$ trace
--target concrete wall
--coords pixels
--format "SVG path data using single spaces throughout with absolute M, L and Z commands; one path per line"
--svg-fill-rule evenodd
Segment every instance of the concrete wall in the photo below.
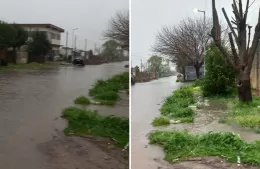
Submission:
M 260 74 L 260 45 L 259 45 L 255 56 L 254 59 L 254 60 L 251 72 L 251 84 L 254 89 L 259 90 L 260 90 L 260 76 L 259 78 Z

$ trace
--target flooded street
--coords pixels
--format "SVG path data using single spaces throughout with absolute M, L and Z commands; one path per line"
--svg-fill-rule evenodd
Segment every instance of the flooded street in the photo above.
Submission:
M 46 158 L 42 155 L 38 149 L 39 144 L 49 141 L 64 129 L 65 125 L 65 121 L 60 118 L 61 112 L 65 107 L 73 106 L 73 102 L 75 98 L 81 95 L 87 95 L 88 91 L 96 80 L 102 78 L 106 79 L 116 74 L 129 70 L 123 67 L 127 62 L 114 63 L 95 66 L 77 67 L 66 67 L 49 70 L 8 71 L 0 72 L 0 160 L 0 169 L 49 169 L 46 166 Z M 113 114 L 121 116 L 128 117 L 128 108 L 127 101 L 123 101 L 124 104 L 120 104 L 114 108 L 99 107 L 97 106 L 91 108 L 102 111 L 105 114 Z
M 151 123 L 155 117 L 159 116 L 160 112 L 159 110 L 164 99 L 174 90 L 180 87 L 181 83 L 176 83 L 176 77 L 170 77 L 164 78 L 146 83 L 138 83 L 132 87 L 131 106 L 131 150 L 132 168 L 137 169 L 157 169 L 163 165 L 157 160 L 162 161 L 164 154 L 162 148 L 158 146 L 148 145 L 147 135 L 150 131 L 154 129 Z
M 186 161 L 174 164 L 170 164 L 163 160 L 164 156 L 163 148 L 155 145 L 150 145 L 147 137 L 150 132 L 155 129 L 162 130 L 182 130 L 187 129 L 190 133 L 197 134 L 213 131 L 218 132 L 233 132 L 238 134 L 245 140 L 249 142 L 257 140 L 260 140 L 260 134 L 254 132 L 236 125 L 231 125 L 220 123 L 219 122 L 220 117 L 226 112 L 224 104 L 210 102 L 209 107 L 197 110 L 196 113 L 196 117 L 194 123 L 186 124 L 175 124 L 164 127 L 153 127 L 151 123 L 155 117 L 159 117 L 163 100 L 182 85 L 181 83 L 176 83 L 176 77 L 169 77 L 146 83 L 136 84 L 132 89 L 132 101 L 131 105 L 132 111 L 131 117 L 132 137 L 131 147 L 132 161 L 132 167 L 136 169 L 215 169 L 219 168 L 228 169 L 237 169 L 237 165 L 230 165 L 227 163 L 220 162 L 224 160 L 218 158 L 206 157 L 202 160 L 196 161 Z M 254 169 L 259 167 L 249 167 L 247 168 Z

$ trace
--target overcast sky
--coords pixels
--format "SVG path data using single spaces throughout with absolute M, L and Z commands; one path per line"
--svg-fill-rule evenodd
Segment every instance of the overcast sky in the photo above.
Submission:
M 163 27 L 161 26 L 178 24 L 180 20 L 181 20 L 187 17 L 203 17 L 203 13 L 199 13 L 195 14 L 193 10 L 195 8 L 206 11 L 206 16 L 212 17 L 212 13 L 211 0 L 131 0 L 131 39 L 132 65 L 140 65 L 141 57 L 145 62 L 152 53 L 151 48 L 155 41 L 155 36 L 158 31 Z M 220 19 L 224 21 L 223 15 L 222 11 L 220 11 L 223 6 L 226 10 L 229 16 L 233 16 L 231 8 L 232 0 L 216 0 L 216 5 Z M 255 0 L 255 3 L 251 6 L 249 10 L 248 21 L 249 24 L 255 27 L 257 21 L 259 5 L 260 5 L 260 0 Z M 247 0 L 243 0 L 245 6 Z M 251 2 L 254 0 L 250 0 Z
M 68 42 L 70 47 L 72 42 L 72 38 L 71 34 L 73 28 L 79 28 L 75 33 L 78 37 L 78 43 L 77 47 L 84 49 L 84 43 L 85 39 L 88 39 L 88 49 L 93 48 L 95 43 L 101 44 L 102 35 L 103 31 L 107 29 L 109 20 L 117 11 L 127 9 L 129 8 L 129 0 L 43 0 L 0 0 L 1 3 L 0 8 L 0 20 L 9 22 L 24 23 L 48 23 L 53 24 L 64 29 L 70 33 L 69 40 Z M 65 45 L 65 32 L 62 37 L 62 45 Z

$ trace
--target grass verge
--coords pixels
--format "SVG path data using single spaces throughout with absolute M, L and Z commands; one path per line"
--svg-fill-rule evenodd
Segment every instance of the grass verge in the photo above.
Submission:
M 236 163 L 239 155 L 242 163 L 246 163 L 252 165 L 260 165 L 260 140 L 253 143 L 248 143 L 242 140 L 239 136 L 232 133 L 222 132 L 224 133 L 215 133 L 211 132 L 199 135 L 192 135 L 185 131 L 155 131 L 149 134 L 149 139 L 151 144 L 155 144 L 162 145 L 166 154 L 164 159 L 172 163 L 192 157 L 215 156 L 225 158 L 230 162 Z
M 189 109 L 189 105 L 194 104 L 195 102 L 193 94 L 193 87 L 187 86 L 183 87 L 181 87 L 181 88 L 173 92 L 173 94 L 166 98 L 165 102 L 164 103 L 161 108 L 161 114 L 166 117 L 170 119 L 174 119 L 176 122 L 177 120 L 183 123 L 186 123 L 193 122 L 195 114 L 195 113 L 190 107 Z M 156 122 L 158 121 L 157 117 L 155 120 L 154 118 L 153 124 L 156 124 L 157 126 L 161 123 Z
M 0 70 L 12 70 L 16 69 L 27 70 L 33 69 L 32 70 L 36 69 L 40 69 L 51 68 L 59 66 L 59 62 L 47 62 L 42 64 L 33 62 L 34 63 L 25 64 L 27 63 L 16 63 L 18 64 L 9 63 L 8 66 L 3 67 L 1 66 L 0 65 Z
M 84 96 L 81 96 L 77 98 L 74 100 L 75 105 L 76 104 L 85 105 L 89 105 L 91 102 L 88 98 Z
M 129 120 L 125 118 L 122 118 L 114 116 L 103 116 L 99 115 L 96 111 L 87 110 L 83 110 L 78 108 L 73 107 L 69 107 L 63 111 L 63 113 L 62 117 L 63 117 L 68 120 L 68 125 L 66 129 L 65 127 L 64 133 L 67 135 L 92 135 L 106 137 L 112 139 L 121 147 L 125 146 L 129 141 Z
M 97 101 L 101 103 L 103 105 L 113 105 L 117 102 L 116 101 L 120 99 L 119 94 L 118 95 L 119 90 L 128 90 L 129 88 L 129 72 L 126 72 L 121 74 L 113 76 L 113 77 L 107 80 L 98 80 L 95 84 L 93 88 L 89 90 L 89 95 L 93 97 L 95 101 Z
M 259 116 L 260 106 L 260 97 L 258 96 L 253 96 L 253 101 L 249 103 L 246 103 L 240 102 L 235 98 L 218 98 L 218 100 L 224 104 L 227 104 L 228 106 L 228 112 L 226 116 L 221 119 L 221 122 L 230 123 L 235 123 L 240 125 L 243 127 L 251 128 L 252 129 L 256 132 L 260 132 L 260 114 Z

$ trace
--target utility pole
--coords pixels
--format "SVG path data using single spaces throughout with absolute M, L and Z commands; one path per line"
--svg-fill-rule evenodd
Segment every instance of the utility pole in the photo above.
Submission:
M 76 47 L 77 37 L 75 34 L 75 50 L 76 52 Z
M 140 72 L 142 72 L 142 58 L 141 61 Z
M 85 51 L 87 51 L 87 39 L 85 39 Z
M 68 58 L 67 54 L 68 42 L 68 30 L 66 33 L 66 45 L 65 52 L 66 60 Z

